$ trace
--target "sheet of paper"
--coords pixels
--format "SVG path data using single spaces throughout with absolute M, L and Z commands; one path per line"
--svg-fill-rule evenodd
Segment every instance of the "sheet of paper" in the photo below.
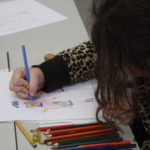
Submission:
M 14 0 L 10 1 L 0 2 L 0 36 L 2 36 L 25 30 L 53 23 L 67 19 L 68 18 L 47 7 L 33 0 Z
M 29 105 L 29 100 L 25 100 L 17 98 L 15 94 L 13 92 L 9 91 L 9 84 L 10 78 L 12 74 L 7 72 L 2 72 L 4 73 L 0 73 L 0 89 L 1 93 L 0 98 L 0 121 L 26 120 L 31 121 L 39 121 L 50 120 L 52 121 L 59 120 L 87 119 L 91 119 L 95 118 L 97 106 L 97 103 L 94 97 L 94 93 L 95 83 L 93 80 L 87 82 L 76 84 L 72 86 L 64 87 L 63 90 L 59 89 L 55 91 L 48 93 L 43 93 L 40 97 L 35 100 L 34 101 L 36 105 L 32 106 Z M 14 105 L 14 102 L 17 102 L 17 105 Z M 43 104 L 41 105 L 39 107 L 39 104 Z

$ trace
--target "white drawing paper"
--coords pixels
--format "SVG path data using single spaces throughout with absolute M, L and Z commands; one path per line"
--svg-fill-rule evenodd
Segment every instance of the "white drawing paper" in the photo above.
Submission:
M 95 118 L 97 106 L 97 103 L 94 97 L 95 82 L 93 80 L 88 82 L 80 83 L 71 86 L 63 87 L 64 91 L 56 91 L 48 93 L 43 93 L 40 97 L 35 100 L 36 102 L 40 102 L 44 100 L 54 102 L 62 102 L 66 101 L 71 100 L 72 104 L 73 105 L 63 105 L 63 107 L 56 107 L 48 109 L 45 111 L 42 110 L 46 108 L 40 107 L 26 107 L 25 102 L 29 102 L 29 100 L 27 100 L 19 99 L 14 93 L 9 90 L 9 83 L 12 73 L 5 72 L 1 72 L 0 75 L 0 89 L 1 93 L 0 98 L 0 120 L 1 122 L 6 121 L 23 120 L 34 121 L 43 121 L 48 120 L 52 121 L 57 120 L 67 120 L 72 119 L 70 120 L 77 119 L 91 119 Z M 12 105 L 12 101 L 16 101 L 19 103 L 19 107 L 17 108 Z
M 14 0 L 10 1 L 0 2 L 0 36 L 2 36 L 18 32 L 33 28 L 49 24 L 54 23 L 67 19 L 68 18 L 64 16 L 55 11 L 50 8 L 47 7 L 36 1 L 32 0 Z

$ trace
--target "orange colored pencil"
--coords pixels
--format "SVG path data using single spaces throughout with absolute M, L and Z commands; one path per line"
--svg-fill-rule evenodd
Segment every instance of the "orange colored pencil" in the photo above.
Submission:
M 46 140 L 40 142 L 44 143 L 46 143 L 44 142 L 52 144 L 56 143 L 69 141 L 82 139 L 85 138 L 93 137 L 102 136 L 109 135 L 113 133 L 112 131 L 107 131 L 109 132 L 106 132 L 95 134 L 86 135 L 74 137 L 67 138 L 61 139 L 52 139 L 48 138 L 50 139 L 44 139 Z
M 104 143 L 94 144 L 82 145 L 77 147 L 81 148 L 94 146 L 98 146 L 109 145 L 114 145 L 116 146 L 119 145 L 117 146 L 122 145 L 131 144 L 131 142 L 129 141 L 121 141 L 117 142 L 112 142 Z
M 53 143 L 60 142 L 69 141 L 81 139 L 91 137 L 102 136 L 114 133 L 112 131 L 108 131 L 108 132 L 99 133 L 87 135 L 79 136 L 75 137 L 71 137 L 62 139 L 53 139 L 53 140 L 51 139 L 49 140 Z
M 111 131 L 114 129 L 112 128 L 106 128 L 108 129 L 103 129 L 99 130 L 91 131 L 79 133 L 69 134 L 60 136 L 56 136 L 52 137 L 54 136 L 50 137 L 50 139 L 54 140 L 52 139 L 56 139 L 69 138 L 79 136 L 91 134 L 95 134 L 104 132 Z
M 99 129 L 105 126 L 99 125 L 93 125 L 93 126 L 79 127 L 66 129 L 58 130 L 54 131 L 48 130 L 48 133 L 51 134 L 64 133 L 65 131 L 65 133 L 69 132 L 78 131 L 88 130 L 92 129 L 90 130 L 95 129 Z

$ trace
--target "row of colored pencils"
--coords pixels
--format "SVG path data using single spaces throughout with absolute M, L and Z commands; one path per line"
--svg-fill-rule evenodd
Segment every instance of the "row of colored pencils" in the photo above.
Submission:
M 136 147 L 136 145 L 131 143 L 130 141 L 124 141 L 116 131 L 115 129 L 110 127 L 111 126 L 102 125 L 95 123 L 91 123 L 93 124 L 72 125 L 57 126 L 53 127 L 40 128 L 36 129 L 44 132 L 42 133 L 48 137 L 39 143 L 44 144 L 46 144 L 52 146 L 53 149 L 99 149 L 107 149 L 130 149 Z

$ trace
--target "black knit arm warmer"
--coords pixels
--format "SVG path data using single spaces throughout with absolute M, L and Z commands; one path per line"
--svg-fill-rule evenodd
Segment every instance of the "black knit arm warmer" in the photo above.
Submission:
M 38 67 L 43 71 L 45 79 L 45 87 L 42 89 L 47 92 L 63 87 L 61 86 L 64 86 L 70 84 L 71 84 L 71 82 L 68 69 L 67 65 L 63 59 L 59 56 L 55 56 L 54 58 L 49 60 L 45 62 L 44 62 L 38 66 L 34 66 L 34 67 Z

